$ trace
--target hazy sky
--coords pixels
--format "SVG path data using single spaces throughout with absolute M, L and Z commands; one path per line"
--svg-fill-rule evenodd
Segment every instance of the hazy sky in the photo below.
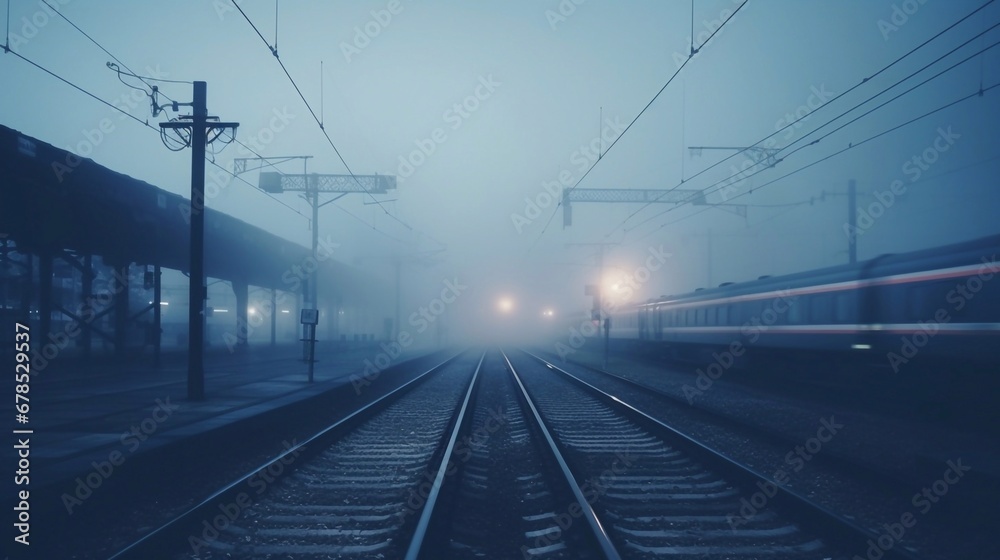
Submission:
M 997 232 L 1000 88 L 950 107 L 775 183 L 764 183 L 1000 81 L 1000 49 L 994 48 L 727 191 L 749 208 L 653 205 L 620 225 L 638 205 L 575 203 L 571 228 L 562 228 L 562 209 L 540 236 L 555 207 L 542 184 L 564 178 L 573 186 L 591 164 L 591 141 L 605 151 L 661 88 L 690 50 L 690 1 L 524 0 L 477 2 L 451 0 L 333 1 L 284 0 L 278 3 L 277 48 L 281 59 L 323 120 L 331 137 L 355 173 L 397 174 L 401 182 L 384 206 L 414 229 L 408 230 L 363 196 L 353 195 L 321 210 L 321 233 L 340 241 L 343 261 L 367 265 L 391 254 L 435 250 L 446 244 L 445 265 L 409 269 L 413 305 L 434 293 L 444 277 L 461 276 L 484 303 L 504 291 L 528 305 L 583 306 L 582 284 L 596 280 L 595 246 L 571 247 L 568 243 L 622 243 L 606 250 L 606 277 L 634 272 L 659 247 L 672 256 L 638 291 L 642 297 L 846 262 L 845 197 L 848 179 L 857 179 L 861 206 L 883 205 L 859 239 L 860 258 L 958 241 Z M 868 104 L 806 138 L 806 134 L 1000 21 L 1000 6 L 992 5 L 836 102 L 828 102 L 981 5 L 985 0 L 750 0 L 690 62 L 581 183 L 580 188 L 673 188 L 733 151 L 690 152 L 688 146 L 749 147 L 799 115 L 817 111 L 797 127 L 778 133 L 772 147 L 801 146 L 1000 39 L 996 29 Z M 136 73 L 175 80 L 207 80 L 210 114 L 240 123 L 238 137 L 265 155 L 310 155 L 309 172 L 346 172 L 265 44 L 231 3 L 221 0 L 131 1 L 48 0 Z M 176 193 L 188 194 L 190 152 L 171 153 L 152 132 L 11 55 L 0 56 L 3 87 L 0 123 Z M 154 125 L 148 102 L 105 66 L 110 57 L 37 0 L 11 0 L 9 26 L 13 50 Z M 278 195 L 300 215 L 239 181 L 231 181 L 208 205 L 304 245 L 308 243 L 308 206 L 293 194 Z M 695 0 L 693 28 L 697 44 L 742 2 L 734 0 Z M 239 3 L 269 43 L 275 44 L 275 1 L 247 0 Z M 684 184 L 683 189 L 709 189 L 747 159 L 743 154 Z M 161 91 L 180 101 L 190 101 L 191 85 L 160 82 Z M 231 169 L 231 158 L 250 155 L 233 144 L 215 159 Z M 875 194 L 889 192 L 895 179 L 903 186 L 890 203 L 878 203 Z M 94 136 L 105 118 L 112 131 Z M 283 171 L 299 172 L 300 164 L 285 164 Z M 256 172 L 242 175 L 256 185 Z

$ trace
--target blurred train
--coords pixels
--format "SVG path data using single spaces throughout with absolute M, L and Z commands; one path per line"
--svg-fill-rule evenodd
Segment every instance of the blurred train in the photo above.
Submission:
M 967 242 L 903 254 L 885 254 L 867 261 L 778 277 L 762 277 L 754 281 L 722 284 L 718 287 L 619 307 L 611 312 L 610 338 L 640 341 L 643 346 L 664 349 L 671 357 L 684 358 L 727 347 L 736 350 L 776 350 L 785 354 L 827 352 L 865 355 L 898 371 L 912 360 L 935 359 L 994 365 L 1000 362 L 1000 244 L 1000 234 Z

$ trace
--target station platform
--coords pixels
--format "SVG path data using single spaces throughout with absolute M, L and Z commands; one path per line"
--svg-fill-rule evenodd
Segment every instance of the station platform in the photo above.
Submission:
M 434 348 L 406 349 L 390 361 L 378 342 L 318 345 L 312 384 L 308 380 L 308 365 L 302 360 L 303 348 L 299 345 L 249 347 L 240 353 L 208 352 L 205 357 L 205 399 L 188 400 L 186 355 L 179 353 L 164 355 L 158 368 L 151 367 L 149 359 L 130 364 L 95 361 L 88 363 L 76 360 L 54 361 L 43 371 L 32 375 L 29 423 L 18 428 L 31 429 L 31 484 L 35 487 L 61 483 L 83 473 L 94 471 L 94 462 L 107 461 L 117 453 L 122 457 L 145 452 L 300 401 L 358 380 L 369 364 L 395 365 L 432 352 Z

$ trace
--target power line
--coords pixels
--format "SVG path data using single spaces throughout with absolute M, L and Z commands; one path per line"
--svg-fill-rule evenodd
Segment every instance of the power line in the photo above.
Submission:
M 148 91 L 132 86 L 121 79 L 122 74 L 137 78 L 152 90 L 156 89 L 148 81 L 184 84 L 191 84 L 191 81 L 173 80 L 163 79 L 139 75 L 90 35 L 78 26 L 46 0 L 42 0 L 45 4 L 117 63 L 117 65 L 108 62 L 108 67 L 117 72 L 120 81 L 126 86 L 143 91 L 148 95 L 152 95 Z M 264 191 L 228 169 L 220 165 L 211 158 L 206 158 L 208 162 L 250 187 L 255 191 L 278 203 L 295 213 L 307 219 L 306 215 L 278 198 Z M 126 112 L 106 102 L 25 58 L 17 55 L 21 58 L 97 100 L 127 115 L 148 128 L 163 134 L 162 130 L 157 131 L 156 128 Z M 372 229 L 398 242 L 406 244 L 382 231 L 373 224 L 369 224 L 364 220 L 346 209 L 335 204 L 339 209 L 368 226 Z M 249 146 L 234 137 L 233 141 L 258 157 L 263 157 Z M 169 100 L 174 101 L 170 96 L 159 93 Z M 165 143 L 171 151 L 178 151 L 171 147 Z
M 979 7 L 905 53 L 874 73 L 864 78 L 856 84 L 845 91 L 835 96 L 818 108 L 806 115 L 791 121 L 784 126 L 754 143 L 728 156 L 693 175 L 686 180 L 682 178 L 681 182 L 671 188 L 664 191 L 664 195 L 683 186 L 688 182 L 741 154 L 759 145 L 826 107 L 860 87 L 891 68 L 917 51 L 938 38 L 993 3 L 994 0 L 989 0 Z M 623 226 L 637 214 L 648 207 L 651 203 L 647 203 L 633 212 L 607 234 L 609 235 Z M 863 104 L 898 84 L 893 85 L 859 105 Z M 743 171 L 721 180 L 726 181 L 739 175 Z M 921 71 L 934 63 L 930 63 L 920 70 Z M 709 188 L 718 184 L 718 182 L 705 188 Z
M 134 73 L 126 67 L 127 72 L 125 72 L 118 70 L 119 73 L 139 79 L 145 83 L 147 80 L 168 83 L 183 84 L 192 85 L 194 81 L 186 80 L 175 80 L 138 75 Z
M 128 71 L 123 73 L 119 68 L 114 68 L 112 64 L 108 63 L 108 67 L 118 72 L 119 80 L 126 85 L 135 89 L 140 89 L 130 85 L 121 80 L 121 75 L 124 74 L 140 79 L 150 90 L 154 89 L 146 80 L 152 80 L 168 82 L 192 84 L 188 81 L 163 80 L 140 76 L 134 73 L 128 66 L 109 51 L 104 46 L 78 26 L 64 14 L 49 3 L 48 0 L 41 0 L 46 6 L 58 15 L 70 25 L 115 61 L 119 65 Z M 148 91 L 146 95 L 151 95 Z
M 110 103 L 90 92 L 58 75 L 16 52 L 12 50 L 9 53 L 33 66 L 97 101 L 149 128 L 154 129 L 151 125 L 128 112 Z
M 251 26 L 256 33 L 271 52 L 298 95 L 319 127 L 324 136 L 349 174 L 368 196 L 389 216 L 409 230 L 414 230 L 411 226 L 390 212 L 357 178 L 343 157 L 319 118 L 280 58 L 276 47 L 271 45 L 263 36 L 257 27 L 235 0 L 233 4 Z
M 819 164 L 885 135 L 893 132 L 946 109 L 982 95 L 1000 86 L 1000 82 L 993 85 L 974 92 L 931 110 L 909 120 L 868 137 L 858 142 L 851 142 L 844 148 L 765 183 L 758 187 L 757 191 Z M 672 221 L 663 224 L 638 239 L 643 239 L 663 228 L 696 216 L 714 207 L 708 206 L 703 209 Z M 732 197 L 734 199 L 751 194 L 749 191 Z M 982 164 L 997 158 L 995 157 L 975 164 Z M 676 207 L 659 214 L 661 215 L 678 208 Z
M 780 162 L 792 155 L 806 148 L 817 145 L 821 141 L 844 128 L 879 109 L 897 100 L 907 94 L 960 66 L 1000 44 L 999 41 L 971 55 L 884 102 L 814 140 L 793 150 L 777 161 Z M 845 112 L 832 119 L 799 139 L 803 139 L 857 108 L 865 104 L 910 78 L 937 62 L 942 57 L 900 81 L 899 81 Z M 727 186 L 725 182 L 740 174 L 736 174 L 712 184 L 701 191 L 706 196 L 718 192 Z M 626 230 L 629 231 L 676 208 L 676 207 L 664 210 Z M 744 177 L 744 179 L 748 179 L 768 170 L 771 166 L 763 167 Z M 956 50 L 975 39 L 974 37 L 954 50 Z M 797 141 L 782 149 L 783 150 L 796 144 Z M 981 94 L 986 90 L 979 90 L 977 94 Z M 999 22 L 994 27 L 1000 26 Z M 953 51 L 944 56 L 950 55 Z
M 706 38 L 696 51 L 693 47 L 693 30 L 691 42 L 692 49 L 687 58 L 683 61 L 660 89 L 635 117 L 611 143 L 605 151 L 605 155 L 609 152 L 665 90 L 680 73 L 692 58 L 718 33 L 750 1 L 748 0 L 738 6 L 728 18 Z M 540 238 L 544 235 L 561 205 L 561 201 L 558 202 L 545 225 L 528 250 L 529 253 Z M 565 192 L 571 192 L 577 188 L 603 158 L 598 158 L 572 187 Z
M 869 110 L 809 143 L 794 149 L 775 163 L 779 163 L 788 157 L 804 149 L 818 144 L 819 142 L 853 123 L 950 71 L 1000 44 L 1000 41 L 973 54 L 877 106 Z M 913 73 L 821 125 L 777 152 L 785 150 L 828 125 L 909 79 L 956 51 L 987 32 L 1000 25 L 999 23 L 969 40 Z M 759 164 L 759 162 L 737 173 L 713 183 L 701 190 L 705 196 L 718 192 L 727 186 L 727 181 L 741 175 Z M 625 228 L 626 233 L 672 210 L 672 208 L 660 212 L 640 222 L 631 228 Z M 752 173 L 743 177 L 744 181 L 770 169 L 774 165 L 770 165 L 758 169 Z M 631 216 L 629 216 L 606 235 L 609 235 L 625 224 Z M 669 189 L 665 194 L 674 189 Z M 642 207 L 648 207 L 648 203 Z
M 16 52 L 10 51 L 11 54 L 69 86 L 95 100 L 133 120 L 146 128 L 159 134 L 160 130 L 143 120 L 136 117 L 127 111 L 108 102 L 87 90 L 75 84 Z M 207 159 L 208 162 L 223 170 L 253 188 L 253 190 L 260 192 L 275 201 L 301 216 L 305 217 L 301 212 L 258 188 L 240 177 L 211 160 Z

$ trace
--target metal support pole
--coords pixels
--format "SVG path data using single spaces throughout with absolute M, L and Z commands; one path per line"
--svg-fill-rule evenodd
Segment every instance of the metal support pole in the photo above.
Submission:
M 243 281 L 233 280 L 232 287 L 235 295 L 236 303 L 236 333 L 237 342 L 236 351 L 242 352 L 246 350 L 248 346 L 247 337 L 249 333 L 248 311 L 249 303 L 249 284 Z
M 38 338 L 43 341 L 47 341 L 51 330 L 52 299 L 53 283 L 53 256 L 49 253 L 44 253 L 39 255 L 39 294 L 38 299 L 39 303 L 40 335 Z
M 392 341 L 398 340 L 399 334 L 401 331 L 400 320 L 401 322 L 401 267 L 402 265 L 401 260 L 398 256 L 395 261 L 395 315 L 393 327 L 391 334 L 392 336 Z
M 315 347 L 316 341 L 316 329 L 317 325 L 314 324 L 309 326 L 310 327 L 309 346 L 308 369 L 308 380 L 311 384 L 314 380 Z
M 270 307 L 271 311 L 270 320 L 270 344 L 272 347 L 276 345 L 276 316 L 279 311 L 276 308 L 276 289 L 272 288 L 270 291 Z
M 83 269 L 81 277 L 82 292 L 81 297 L 84 306 L 90 308 L 92 305 L 93 280 L 94 276 L 93 269 L 92 255 L 87 254 L 84 257 Z M 92 350 L 92 334 L 90 325 L 85 325 L 81 330 L 81 334 L 83 349 L 83 354 L 85 358 L 90 358 Z
M 130 263 L 125 263 L 121 270 L 121 274 L 114 289 L 114 307 L 114 350 L 116 358 L 121 359 L 126 357 L 127 336 L 128 330 L 130 278 Z
M 191 222 L 189 288 L 189 327 L 188 398 L 195 400 L 204 400 L 204 371 L 203 367 L 206 289 L 204 267 L 204 215 L 205 163 L 207 134 L 206 130 L 207 112 L 207 83 L 202 81 L 195 81 L 193 85 L 193 112 L 191 126 L 192 163 L 191 172 Z
M 153 364 L 156 369 L 160 367 L 162 336 L 162 296 L 161 269 L 160 265 L 154 265 L 154 289 L 153 328 Z
M 603 366 L 605 369 L 608 367 L 609 353 L 609 341 L 610 325 L 611 321 L 610 317 L 605 317 L 603 322 L 604 332 L 604 355 Z
M 21 299 L 20 303 L 21 311 L 21 316 L 30 320 L 30 311 L 33 300 L 34 274 L 34 257 L 29 253 L 25 253 L 25 265 L 27 273 L 22 279 L 21 286 Z
M 314 177 L 311 181 L 312 190 L 311 194 L 312 200 L 312 222 L 311 257 L 316 260 L 318 253 L 318 224 L 319 196 L 318 183 Z M 312 308 L 318 309 L 318 267 L 315 267 L 311 274 L 310 291 L 310 301 Z

